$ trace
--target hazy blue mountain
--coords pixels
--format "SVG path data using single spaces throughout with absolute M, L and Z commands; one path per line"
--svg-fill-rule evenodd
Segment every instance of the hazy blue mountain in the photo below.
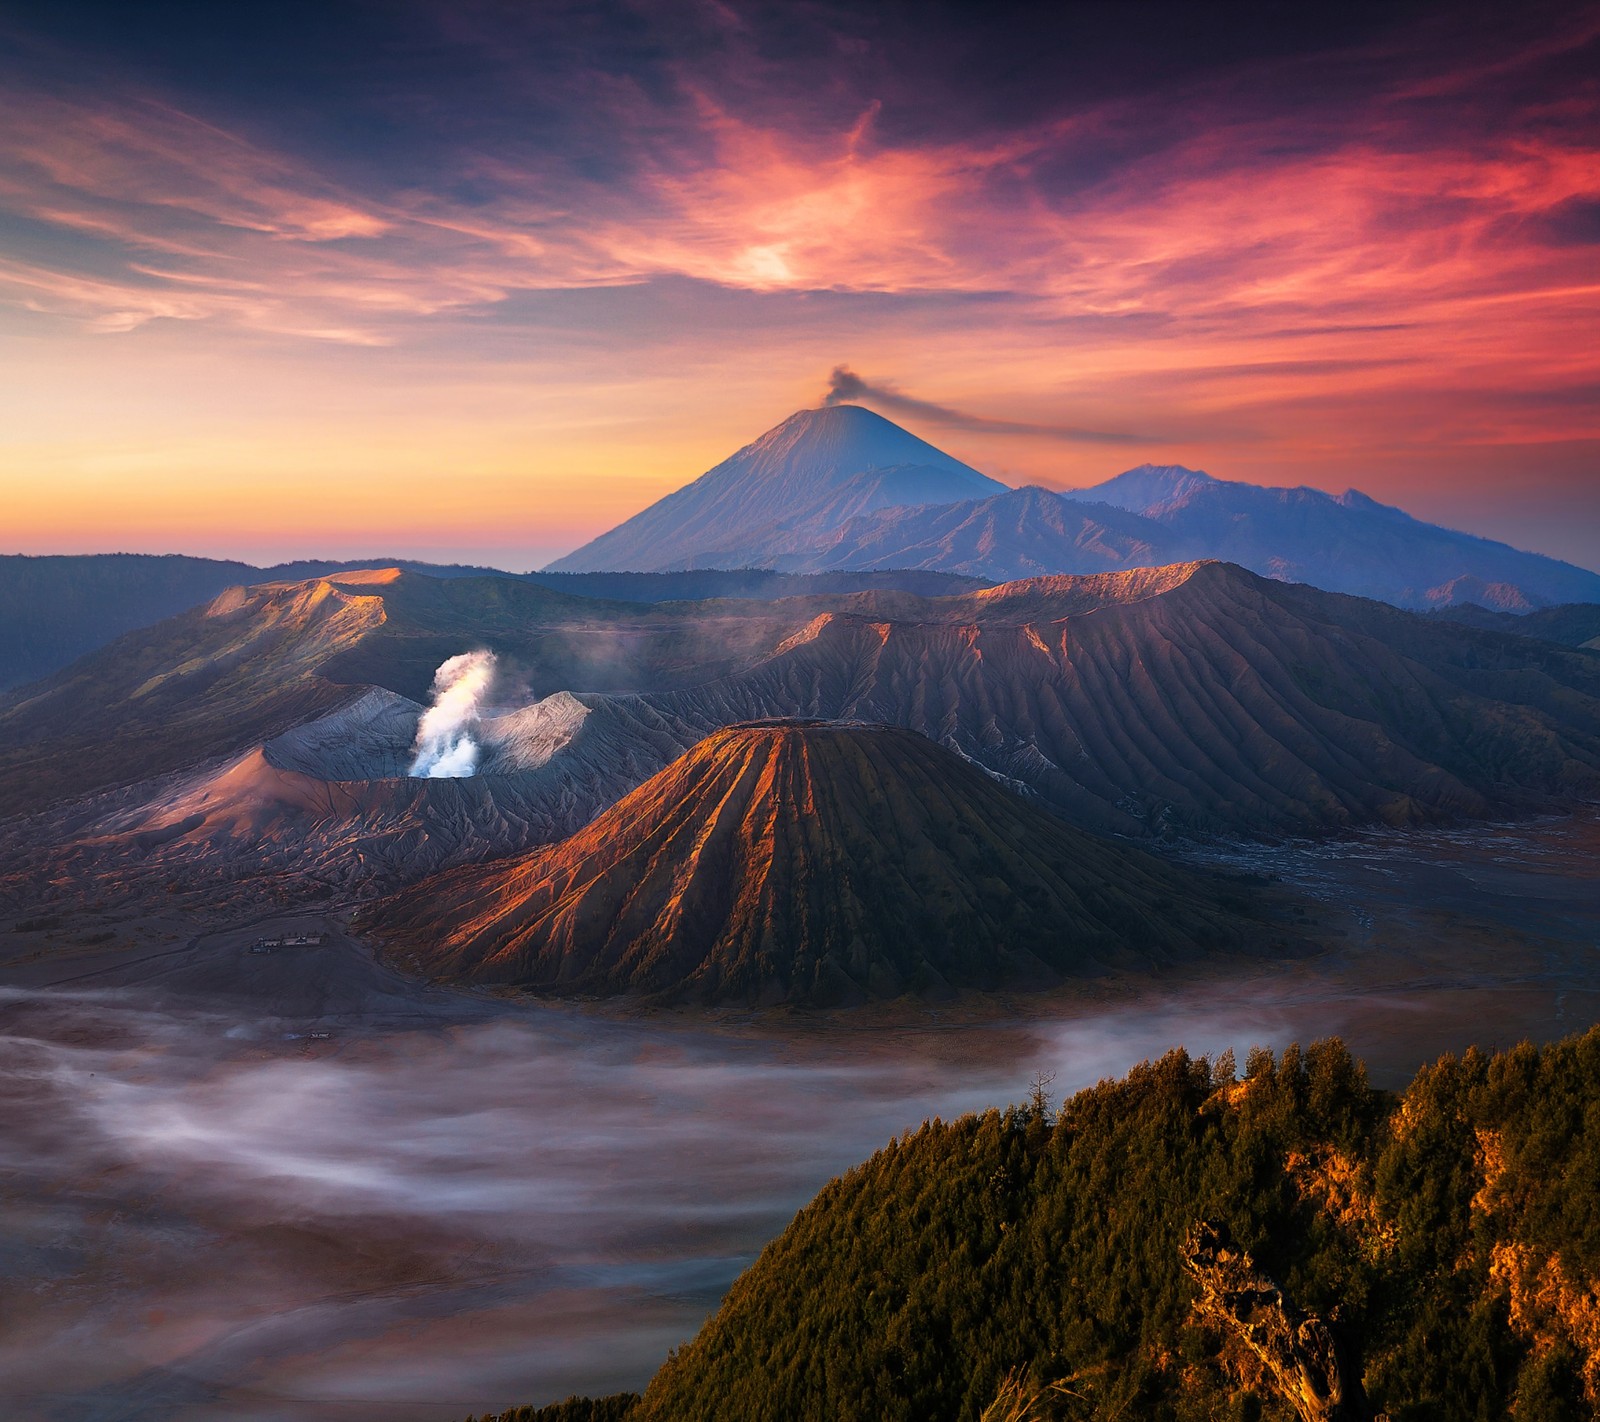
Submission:
M 1175 465 L 1165 466 L 1144 464 L 1089 488 L 1063 491 L 1062 497 L 1073 500 L 1108 504 L 1121 509 L 1152 517 L 1200 489 L 1221 482 L 1206 473 Z
M 255 571 L 242 564 L 176 556 L 115 554 L 90 557 L 0 557 L 0 690 L 41 677 L 124 633 L 162 620 L 206 600 Z
M 1336 496 L 1309 487 L 1273 488 L 1225 480 L 1179 466 L 1144 465 L 1096 486 L 1064 492 L 1064 499 L 1116 506 L 1149 519 L 1169 531 L 1171 558 L 1217 558 L 1242 564 L 1261 574 L 1419 608 L 1487 600 L 1505 611 L 1524 611 L 1556 603 L 1600 601 L 1600 575 L 1550 557 L 1518 550 L 1503 543 L 1427 523 L 1352 489 Z
M 1267 576 L 1422 609 L 1472 602 L 1510 613 L 1527 613 L 1554 603 L 1600 603 L 1600 575 L 1558 560 L 1427 523 L 1352 490 L 1335 496 L 1310 488 L 1278 489 L 1227 481 L 1185 467 L 1145 465 L 1089 488 L 1058 493 L 1031 487 L 945 506 L 882 509 L 856 518 L 817 542 L 809 556 L 788 556 L 779 565 L 792 568 L 941 570 L 1000 581 L 1044 574 L 1091 572 L 1217 558 Z
M 787 553 L 800 559 L 851 517 L 886 507 L 948 503 L 1006 492 L 1005 485 L 982 474 L 863 407 L 844 405 L 798 412 L 691 483 L 551 565 L 546 571 L 660 571 L 686 568 L 770 565 Z
M 1600 602 L 1600 574 L 1495 541 L 1423 522 L 1352 489 L 1336 496 L 1309 488 L 1270 488 L 1224 480 L 1181 466 L 1143 465 L 1089 488 L 1058 493 L 1035 487 L 1012 490 L 863 408 L 839 406 L 799 412 L 698 479 L 559 561 L 548 572 L 766 569 L 792 573 L 902 569 L 952 573 L 996 581 L 1039 575 L 1094 572 L 1206 559 L 1230 560 L 1263 575 L 1422 609 L 1472 602 L 1512 613 L 1560 603 Z
M 854 518 L 803 562 L 803 566 L 831 569 L 899 568 L 943 571 L 999 581 L 1066 573 L 1074 574 L 1158 566 L 1179 561 L 1174 537 L 1158 523 L 1108 504 L 1076 504 L 1044 488 L 1029 486 L 979 500 L 919 508 L 893 508 Z

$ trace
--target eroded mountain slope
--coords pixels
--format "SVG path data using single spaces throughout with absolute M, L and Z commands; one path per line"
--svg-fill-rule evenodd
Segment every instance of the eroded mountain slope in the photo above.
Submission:
M 167 669 L 132 668 L 157 690 L 88 708 L 89 726 L 120 726 L 110 759 L 87 768 L 126 782 L 0 829 L 8 899 L 101 886 L 300 877 L 347 894 L 379 894 L 433 869 L 512 853 L 571 834 L 705 737 L 734 723 L 785 717 L 895 724 L 957 751 L 1085 828 L 1130 835 L 1314 833 L 1377 821 L 1395 824 L 1538 809 L 1600 795 L 1600 659 L 1592 653 L 1418 617 L 1378 604 L 1264 580 L 1228 565 L 1200 564 L 1090 577 L 1037 579 L 943 599 L 886 591 L 762 604 L 607 605 L 546 594 L 543 605 L 466 579 L 430 588 L 423 579 L 240 594 L 261 610 L 308 600 L 329 610 L 333 631 L 309 623 L 302 642 L 245 639 L 260 651 L 219 672 L 170 626 Z M 576 688 L 501 707 L 482 722 L 480 773 L 462 780 L 418 781 L 404 775 L 420 705 L 394 688 L 415 686 L 441 656 L 487 644 L 524 658 L 542 691 L 559 672 L 664 688 L 629 692 Z M 85 733 L 65 709 L 66 736 L 8 748 L 18 795 L 60 766 L 73 773 Z M 209 677 L 260 698 L 176 700 L 173 721 L 140 709 L 163 688 Z M 331 683 L 330 668 L 354 681 L 359 667 L 376 687 Z
M 1262 936 L 1261 925 L 1246 922 L 1219 883 L 1073 829 L 923 736 L 887 727 L 776 721 L 715 732 L 566 842 L 510 860 L 447 871 L 372 909 L 363 921 L 429 973 L 478 982 L 511 983 L 546 992 L 650 995 L 742 1003 L 829 1002 L 953 988 L 988 989 L 1154 964 Z
M 687 741 L 729 722 L 781 715 L 878 721 L 914 729 L 1031 788 L 1078 823 L 1130 834 L 1166 828 L 1248 834 L 1322 829 L 1374 820 L 1401 823 L 1539 803 L 1543 797 L 1600 795 L 1600 659 L 1485 633 L 1434 625 L 1383 605 L 1270 582 L 1228 565 L 1204 563 L 1154 584 L 1156 591 L 1086 611 L 1050 617 L 1055 590 L 1070 607 L 1080 579 L 1060 579 L 970 595 L 962 605 L 984 611 L 970 621 L 880 620 L 864 614 L 823 614 L 758 667 L 701 687 L 652 697 L 594 699 L 584 735 L 626 738 L 629 725 L 664 724 Z
M 47 680 L 0 698 L 0 817 L 107 787 L 167 773 L 250 745 L 354 699 L 356 690 L 333 685 L 316 674 L 324 663 L 384 624 L 384 600 L 361 584 L 315 581 L 226 591 L 205 607 L 123 637 Z

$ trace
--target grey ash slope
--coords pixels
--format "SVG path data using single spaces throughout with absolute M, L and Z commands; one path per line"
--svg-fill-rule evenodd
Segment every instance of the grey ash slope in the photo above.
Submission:
M 697 567 L 763 566 L 790 550 L 805 550 L 853 516 L 891 505 L 947 503 L 1003 492 L 1007 488 L 866 409 L 845 405 L 798 412 L 699 478 L 549 567 L 548 572 L 579 572 L 605 570 L 660 571 Z
M 640 686 L 657 689 L 714 678 L 760 657 L 812 617 L 809 600 L 643 605 L 576 597 L 512 577 L 438 579 L 389 567 L 229 590 L 209 604 L 125 636 L 45 680 L 0 696 L 0 817 L 184 769 L 213 757 L 231 755 L 354 701 L 368 687 L 380 687 L 417 701 L 426 701 L 435 668 L 465 648 L 486 647 L 542 688 L 575 686 L 594 691 Z

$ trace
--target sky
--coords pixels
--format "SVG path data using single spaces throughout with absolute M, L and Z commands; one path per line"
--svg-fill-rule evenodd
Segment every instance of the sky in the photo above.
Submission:
M 175 551 L 252 560 L 389 555 L 533 568 L 586 541 L 837 388 L 1007 483 L 1082 487 L 1149 459 L 1261 483 L 1359 489 L 1423 517 L 1600 568 L 1600 12 L 1591 5 L 887 4 L 718 0 L 398 0 L 207 4 L 0 0 L 0 552 Z

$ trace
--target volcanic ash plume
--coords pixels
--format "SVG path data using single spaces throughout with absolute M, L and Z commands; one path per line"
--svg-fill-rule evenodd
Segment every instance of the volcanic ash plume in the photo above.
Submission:
M 496 658 L 491 651 L 474 651 L 449 658 L 437 668 L 432 687 L 433 703 L 419 720 L 413 761 L 408 772 L 412 777 L 455 778 L 470 776 L 476 771 L 480 748 L 474 734 L 479 722 L 479 707 L 494 678 Z

